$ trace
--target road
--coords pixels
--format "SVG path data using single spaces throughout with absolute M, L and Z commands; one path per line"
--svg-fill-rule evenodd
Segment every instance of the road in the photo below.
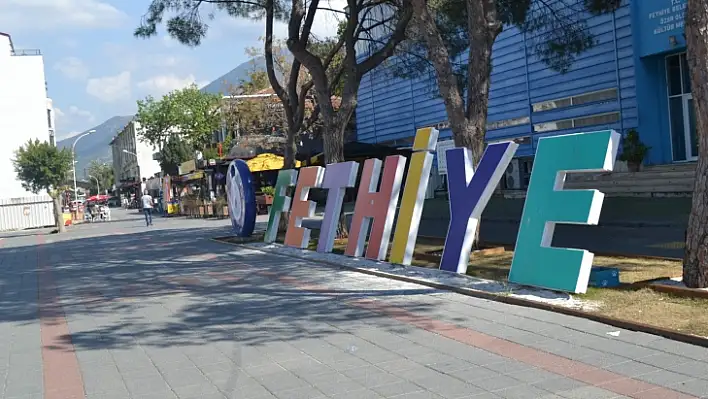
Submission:
M 708 349 L 545 311 L 518 307 L 347 271 L 335 267 L 215 242 L 208 238 L 228 232 L 227 221 L 215 221 L 156 218 L 154 227 L 146 227 L 138 215 L 115 211 L 118 221 L 76 226 L 67 234 L 8 237 L 0 242 L 0 327 L 3 386 L 1 397 L 60 399 L 83 398 L 281 398 L 285 399 L 312 398 L 478 398 L 694 398 L 708 395 Z M 617 337 L 606 334 L 619 330 Z

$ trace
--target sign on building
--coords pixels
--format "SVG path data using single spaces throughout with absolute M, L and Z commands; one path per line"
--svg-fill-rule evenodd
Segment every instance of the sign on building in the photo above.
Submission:
M 451 148 L 454 148 L 454 140 L 446 140 L 444 141 L 439 141 L 437 145 L 437 163 L 438 173 L 441 175 L 447 174 L 446 151 Z

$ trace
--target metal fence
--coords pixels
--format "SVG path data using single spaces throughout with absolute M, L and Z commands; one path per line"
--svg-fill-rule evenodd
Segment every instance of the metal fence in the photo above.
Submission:
M 0 231 L 8 231 L 47 227 L 55 225 L 53 203 L 52 197 L 46 196 L 39 196 L 5 199 L 0 199 Z

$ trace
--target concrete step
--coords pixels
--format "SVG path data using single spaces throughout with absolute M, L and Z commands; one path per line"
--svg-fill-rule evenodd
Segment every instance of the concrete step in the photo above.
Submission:
M 569 174 L 567 180 L 568 181 L 628 181 L 645 180 L 668 179 L 694 179 L 695 175 L 695 171 L 644 171 L 640 172 L 636 172 L 598 173 Z
M 566 181 L 565 188 L 606 188 L 627 187 L 658 186 L 688 186 L 693 187 L 695 179 L 690 179 L 683 178 L 681 179 L 640 179 L 625 181 Z
M 645 166 L 643 170 L 648 172 L 657 171 L 672 172 L 677 171 L 688 171 L 695 172 L 696 162 L 689 162 L 687 163 L 683 163 L 667 165 L 653 165 Z

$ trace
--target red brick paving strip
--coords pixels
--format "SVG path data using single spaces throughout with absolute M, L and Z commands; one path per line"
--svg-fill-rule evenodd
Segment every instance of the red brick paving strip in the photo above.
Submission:
M 663 387 L 624 376 L 580 362 L 545 352 L 509 341 L 445 322 L 414 314 L 400 307 L 390 306 L 374 300 L 364 299 L 346 301 L 351 305 L 380 313 L 397 320 L 477 348 L 528 364 L 565 377 L 621 395 L 637 399 L 697 399 L 696 397 Z M 318 292 L 333 292 L 325 287 L 300 280 L 291 276 L 278 276 L 272 272 L 262 271 L 257 274 L 276 279 L 282 283 L 304 290 Z
M 79 365 L 73 344 L 66 342 L 66 338 L 71 336 L 64 313 L 59 301 L 58 293 L 55 281 L 52 275 L 51 268 L 47 261 L 43 246 L 45 241 L 43 236 L 39 236 L 37 250 L 39 271 L 38 282 L 39 311 L 41 330 L 42 356 L 44 384 L 44 399 L 77 399 L 86 397 Z

